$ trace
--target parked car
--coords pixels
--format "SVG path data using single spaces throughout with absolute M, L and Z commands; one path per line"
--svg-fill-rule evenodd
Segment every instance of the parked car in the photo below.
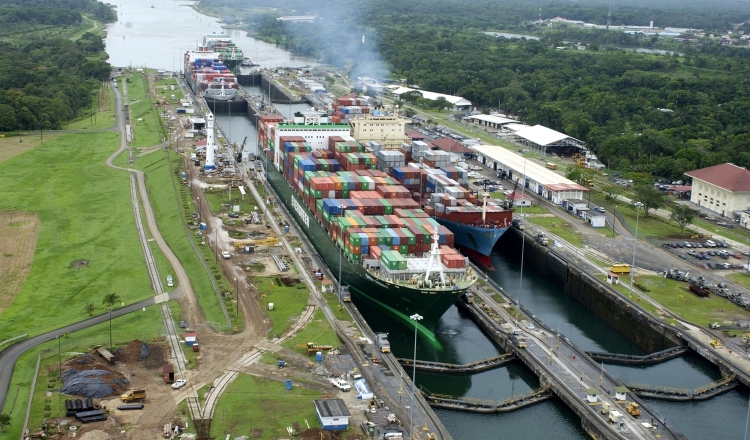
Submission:
M 187 381 L 184 379 L 178 379 L 170 386 L 175 390 L 185 386 Z
M 742 259 L 742 256 L 740 254 L 736 254 L 736 253 L 732 255 L 734 258 L 738 259 Z
M 727 226 L 727 223 L 723 221 L 720 221 L 716 223 L 718 227 L 719 226 Z
M 227 251 L 222 251 L 222 253 L 221 254 L 224 259 L 230 259 L 231 257 L 230 253 Z
M 688 242 L 685 242 L 684 245 L 687 248 L 692 248 L 692 244 Z
M 692 250 L 686 252 L 688 253 L 688 254 L 693 256 L 697 256 L 699 254 L 696 251 Z
M 681 253 L 681 254 L 678 255 L 679 258 L 683 259 L 687 259 L 687 256 L 686 255 Z
M 671 243 L 671 247 L 673 248 L 677 248 L 678 246 L 678 244 L 676 243 Z
M 676 247 L 683 248 L 684 248 L 684 244 L 680 243 L 675 244 L 678 246 Z
M 229 216 L 227 217 L 232 218 L 239 218 L 239 215 L 236 213 L 231 213 L 227 215 Z

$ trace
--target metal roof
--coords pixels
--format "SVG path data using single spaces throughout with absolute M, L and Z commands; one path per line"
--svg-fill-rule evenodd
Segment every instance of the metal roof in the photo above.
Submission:
M 466 119 L 474 119 L 488 122 L 496 124 L 502 124 L 513 123 L 517 122 L 516 120 L 498 116 L 499 115 L 487 115 L 481 114 L 483 115 L 475 115 L 467 117 Z
M 536 125 L 515 132 L 515 135 L 542 146 L 546 146 L 568 138 L 578 141 L 578 140 L 567 135 L 548 128 L 541 125 Z
M 314 402 L 318 413 L 322 417 L 350 417 L 351 415 L 345 403 L 342 399 L 316 399 Z
M 515 173 L 525 174 L 529 178 L 554 191 L 569 190 L 573 190 L 588 191 L 588 189 L 541 165 L 539 165 L 539 161 L 525 158 L 517 153 L 499 146 L 483 145 L 479 145 L 470 147 L 479 153 L 484 155 L 505 166 L 513 169 Z
M 417 91 L 421 93 L 423 98 L 431 100 L 436 100 L 440 97 L 442 97 L 455 106 L 467 106 L 471 105 L 471 102 L 462 97 L 458 96 L 444 94 L 405 87 L 399 87 L 401 86 L 395 88 L 391 87 L 387 88 L 391 89 L 393 94 L 398 95 L 411 91 Z
M 694 179 L 701 180 L 732 192 L 743 192 L 750 191 L 750 172 L 746 169 L 730 163 L 725 163 L 701 169 L 685 172 L 686 175 Z

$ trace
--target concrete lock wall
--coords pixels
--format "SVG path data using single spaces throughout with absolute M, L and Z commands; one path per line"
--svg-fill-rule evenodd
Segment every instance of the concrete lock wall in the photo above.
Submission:
M 683 341 L 672 328 L 663 326 L 636 307 L 631 306 L 629 301 L 603 281 L 586 273 L 586 269 L 577 266 L 549 247 L 540 245 L 531 237 L 512 227 L 507 233 L 511 246 L 520 248 L 522 235 L 525 239 L 524 262 L 546 277 L 554 279 L 564 284 L 564 292 L 617 330 L 645 351 L 650 353 L 681 345 Z

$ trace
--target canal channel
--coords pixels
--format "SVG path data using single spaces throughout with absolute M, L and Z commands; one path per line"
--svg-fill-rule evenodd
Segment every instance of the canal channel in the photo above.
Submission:
M 198 14 L 190 7 L 194 2 L 176 1 L 155 2 L 152 10 L 150 0 L 132 0 L 118 6 L 121 20 L 107 28 L 107 51 L 114 66 L 144 66 L 179 71 L 182 61 L 181 54 L 194 47 L 205 33 L 222 32 L 216 19 Z M 520 250 L 506 245 L 507 239 L 502 238 L 491 257 L 496 270 L 487 274 L 550 327 L 556 330 L 584 350 L 614 353 L 644 354 L 642 350 L 596 316 L 565 295 L 562 286 L 541 276 L 527 266 L 522 282 L 520 278 Z M 556 398 L 515 412 L 500 414 L 476 414 L 438 409 L 436 412 L 456 440 L 505 437 L 536 439 L 588 439 L 576 415 Z M 671 402 L 650 399 L 647 403 L 690 439 L 742 438 L 748 404 L 748 391 L 742 387 L 709 400 L 698 402 Z M 519 361 L 500 368 L 469 376 L 442 376 L 418 372 L 416 383 L 433 393 L 496 401 L 532 390 L 540 385 L 537 377 Z M 453 306 L 442 318 L 436 332 L 443 349 L 435 349 L 426 344 L 418 344 L 416 355 L 418 359 L 462 364 L 498 355 L 503 351 L 489 340 L 469 318 Z M 605 363 L 602 367 L 625 382 L 693 389 L 720 378 L 719 369 L 696 355 L 690 354 L 661 364 L 644 367 L 609 365 Z M 296 57 L 281 49 L 246 36 L 245 32 L 231 31 L 231 35 L 248 57 L 265 67 L 293 67 L 315 64 L 312 60 Z M 363 312 L 373 330 L 389 332 L 395 356 L 413 358 L 414 333 L 380 315 Z M 233 143 L 241 144 L 247 135 L 246 151 L 255 153 L 256 133 L 253 121 L 245 116 L 218 114 L 217 119 Z M 304 109 L 307 105 L 279 105 L 278 109 L 285 117 Z M 260 88 L 245 88 L 250 95 L 262 94 Z

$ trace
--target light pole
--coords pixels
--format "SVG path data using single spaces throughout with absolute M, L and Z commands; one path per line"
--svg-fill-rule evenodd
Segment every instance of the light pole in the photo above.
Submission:
M 112 309 L 110 305 L 109 312 L 109 345 L 110 351 L 112 348 L 112 328 L 111 313 Z
M 418 314 L 414 314 L 410 316 L 410 319 L 414 321 L 415 325 L 414 349 L 413 356 L 413 365 L 411 393 L 410 414 L 410 421 L 409 432 L 411 437 L 414 438 L 413 431 L 413 418 L 414 396 L 416 385 L 415 386 L 416 364 L 416 358 L 417 336 L 418 322 L 424 318 Z
M 57 334 L 56 338 L 58 342 L 58 377 L 61 377 L 61 355 L 60 336 L 58 335 Z
M 644 205 L 640 202 L 636 202 L 635 204 L 637 212 L 636 223 L 633 251 L 633 257 L 631 266 L 630 271 L 630 285 L 632 291 L 633 283 L 633 276 L 635 264 L 635 260 L 637 243 L 638 226 L 639 212 L 640 208 Z
M 236 277 L 234 278 L 233 279 L 235 284 L 235 288 L 236 308 L 236 317 L 238 316 L 239 304 L 239 296 L 238 281 Z

